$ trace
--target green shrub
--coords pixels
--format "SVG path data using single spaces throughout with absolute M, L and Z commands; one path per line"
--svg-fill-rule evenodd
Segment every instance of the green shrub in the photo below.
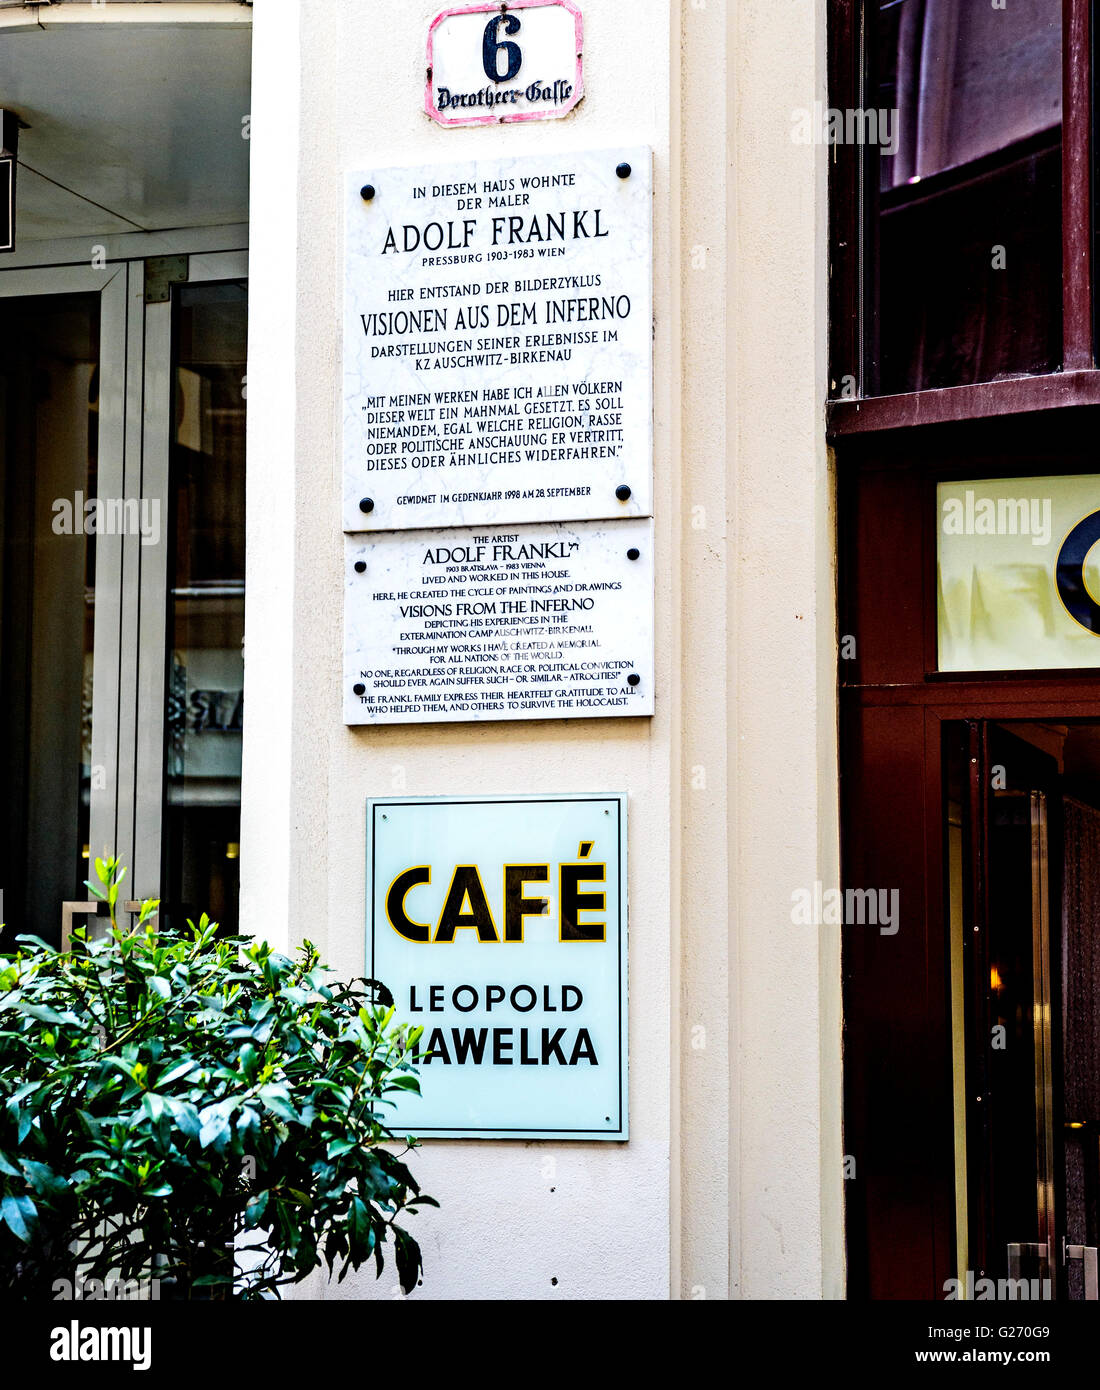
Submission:
M 0 937 L 0 1037 L 0 1289 L 17 1298 L 49 1298 L 58 1280 L 124 1281 L 150 1278 L 186 1297 L 271 1297 L 323 1264 L 341 1279 L 373 1256 L 379 1276 L 390 1239 L 402 1289 L 412 1291 L 422 1268 L 419 1246 L 395 1220 L 426 1203 L 383 1122 L 388 1093 L 419 1089 L 409 1049 L 421 1032 L 394 1025 L 393 1011 L 374 1004 L 366 981 L 328 984 L 316 950 L 307 941 L 294 961 L 247 937 L 222 936 L 207 916 L 179 931 L 156 925 L 156 902 L 145 902 L 132 930 L 119 927 L 115 911 L 123 869 L 113 859 L 95 861 L 101 887 L 87 886 L 109 906 L 110 928 L 97 940 L 78 928 L 66 953 L 33 937 Z

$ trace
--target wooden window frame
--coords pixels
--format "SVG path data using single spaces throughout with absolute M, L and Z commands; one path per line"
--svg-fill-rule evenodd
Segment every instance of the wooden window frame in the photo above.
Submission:
M 1100 403 L 1100 372 L 1097 368 L 1094 343 L 1093 133 L 1091 0 L 1062 0 L 1062 218 L 1063 338 L 1062 368 L 1056 372 L 885 396 L 862 396 L 866 376 L 866 325 L 874 302 L 873 257 L 867 253 L 873 232 L 865 200 L 865 153 L 860 145 L 832 145 L 830 204 L 830 378 L 832 394 L 846 376 L 855 379 L 856 396 L 829 400 L 825 411 L 829 438 Z M 830 0 L 828 74 L 831 107 L 862 107 L 866 72 L 866 36 L 863 23 L 864 0 Z

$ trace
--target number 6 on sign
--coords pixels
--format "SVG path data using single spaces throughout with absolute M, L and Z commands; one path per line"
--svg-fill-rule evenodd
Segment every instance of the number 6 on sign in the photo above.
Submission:
M 425 110 L 437 123 L 447 126 L 560 118 L 569 114 L 583 98 L 583 18 L 574 0 L 511 0 L 511 4 L 487 3 L 445 10 L 434 19 L 428 34 Z
M 518 44 L 509 40 L 501 41 L 497 37 L 502 24 L 507 34 L 518 34 L 522 26 L 517 15 L 509 14 L 492 18 L 485 29 L 483 43 L 483 62 L 486 75 L 494 82 L 498 83 L 511 80 L 516 77 L 522 64 L 522 54 Z M 499 57 L 502 53 L 506 55 L 506 69 L 502 74 L 499 70 Z

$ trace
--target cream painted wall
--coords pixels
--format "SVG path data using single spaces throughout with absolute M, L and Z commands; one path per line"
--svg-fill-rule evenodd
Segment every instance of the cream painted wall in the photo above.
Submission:
M 730 1171 L 730 1215 L 739 1234 L 734 1289 L 741 1298 L 843 1297 L 840 931 L 792 925 L 792 892 L 839 881 L 836 732 L 835 534 L 830 461 L 825 446 L 827 279 L 827 150 L 793 142 L 794 112 L 826 97 L 824 0 L 738 0 L 728 12 L 730 165 L 733 184 L 727 243 L 730 271 L 726 324 L 731 390 L 728 398 L 734 556 L 727 570 L 730 611 L 729 654 L 736 693 L 730 723 L 737 733 L 731 756 L 731 1012 L 737 1037 L 733 1085 L 735 1141 Z
M 673 765 L 673 673 L 666 660 L 657 687 L 656 719 L 346 729 L 341 716 L 342 581 L 339 470 L 342 174 L 347 170 L 583 147 L 649 143 L 655 155 L 658 579 L 658 651 L 670 651 L 675 627 L 670 539 L 673 526 L 671 423 L 674 409 L 669 246 L 669 6 L 667 0 L 598 0 L 586 9 L 589 96 L 567 120 L 484 130 L 438 128 L 422 114 L 424 47 L 436 0 L 361 5 L 342 0 L 304 0 L 300 7 L 299 163 L 257 145 L 257 127 L 291 120 L 269 86 L 266 105 L 253 104 L 253 182 L 263 210 L 254 219 L 252 303 L 285 299 L 288 279 L 296 286 L 296 380 L 293 405 L 282 399 L 275 428 L 260 419 L 250 439 L 250 490 L 283 494 L 294 513 L 294 537 L 250 534 L 250 550 L 274 542 L 283 589 L 273 601 L 250 578 L 249 651 L 272 642 L 288 659 L 274 703 L 291 705 L 280 739 L 289 731 L 289 824 L 273 825 L 274 842 L 260 849 L 264 817 L 252 818 L 246 905 L 263 913 L 262 858 L 288 861 L 290 938 L 311 935 L 340 973 L 362 974 L 364 959 L 364 801 L 367 795 L 625 790 L 630 793 L 630 943 L 631 1141 L 625 1145 L 434 1141 L 419 1152 L 414 1169 L 443 1209 L 417 1218 L 426 1271 L 422 1297 L 667 1298 L 669 1290 L 670 1036 L 670 806 Z M 287 5 L 255 8 L 256 52 L 278 63 L 294 44 Z M 393 1295 L 392 1272 L 378 1286 L 369 1275 L 312 1294 L 346 1298 Z M 245 798 L 267 796 L 261 736 L 253 737 Z M 274 345 L 253 333 L 250 383 L 262 376 L 264 356 Z M 292 261 L 286 223 L 297 191 L 297 256 Z M 273 210 L 269 179 L 276 179 L 285 207 Z M 259 706 L 266 695 L 249 673 L 251 700 Z M 272 261 L 264 244 L 268 234 L 279 243 Z
M 440 130 L 421 111 L 425 35 L 439 0 L 257 0 L 254 11 L 246 726 L 242 896 L 245 928 L 291 944 L 308 934 L 342 974 L 363 972 L 365 799 L 367 795 L 625 790 L 630 794 L 631 1141 L 625 1145 L 434 1141 L 415 1155 L 415 1170 L 443 1207 L 416 1220 L 427 1269 L 420 1298 L 824 1297 L 840 1292 L 839 968 L 833 948 L 790 924 L 790 891 L 836 877 L 834 648 L 830 478 L 824 444 L 824 152 L 790 142 L 790 109 L 823 94 L 823 0 L 585 0 L 587 98 L 567 120 L 484 130 Z M 654 719 L 346 729 L 340 718 L 342 559 L 339 507 L 341 180 L 344 169 L 590 147 L 650 143 L 655 159 L 655 400 L 657 711 Z M 388 1275 L 305 1286 L 309 1297 L 393 1297 L 397 1280 Z

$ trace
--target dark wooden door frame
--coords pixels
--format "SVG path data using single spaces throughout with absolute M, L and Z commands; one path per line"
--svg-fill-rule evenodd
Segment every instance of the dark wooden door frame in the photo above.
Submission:
M 1031 682 L 1027 693 L 997 685 L 926 688 L 924 700 L 913 700 L 914 692 L 846 691 L 844 701 L 843 880 L 846 887 L 888 887 L 900 890 L 900 932 L 893 938 L 847 926 L 843 949 L 845 1033 L 845 1153 L 855 1158 L 856 1178 L 846 1184 L 849 1297 L 943 1299 L 944 1281 L 955 1276 L 955 1187 L 949 957 L 944 820 L 943 748 L 946 725 L 977 720 L 994 722 L 1100 720 L 1100 679 L 1090 684 Z
M 944 854 L 942 737 L 949 720 L 1100 719 L 1100 670 L 946 673 L 936 671 L 936 482 L 947 479 L 1100 472 L 1094 442 L 1100 430 L 1100 410 L 1090 407 L 838 440 L 839 634 L 854 638 L 855 660 L 842 659 L 852 645 L 841 641 L 840 679 L 842 875 L 844 886 L 899 888 L 902 928 L 893 938 L 846 927 L 842 942 L 845 1024 L 845 1152 L 856 1160 L 856 1177 L 847 1183 L 849 1293 L 853 1297 L 942 1299 L 944 1280 L 955 1276 L 953 1112 Z
M 1063 370 L 891 397 L 864 397 L 866 330 L 875 310 L 867 150 L 838 144 L 830 153 L 830 396 L 824 425 L 836 451 L 840 638 L 856 638 L 857 660 L 840 660 L 842 876 L 845 886 L 898 886 L 902 893 L 900 933 L 893 937 L 846 927 L 842 941 L 845 1024 L 845 1152 L 856 1160 L 856 1176 L 846 1183 L 849 1296 L 940 1299 L 954 1263 L 954 1163 L 943 825 L 943 730 L 949 720 L 1100 719 L 1100 671 L 941 674 L 936 671 L 934 484 L 942 478 L 1100 472 L 1095 443 L 1100 434 L 1100 377 L 1094 349 L 1093 0 L 1063 0 L 1062 224 Z M 829 0 L 829 105 L 840 109 L 864 107 L 868 39 L 861 0 Z M 857 399 L 840 399 L 846 375 L 855 379 Z

